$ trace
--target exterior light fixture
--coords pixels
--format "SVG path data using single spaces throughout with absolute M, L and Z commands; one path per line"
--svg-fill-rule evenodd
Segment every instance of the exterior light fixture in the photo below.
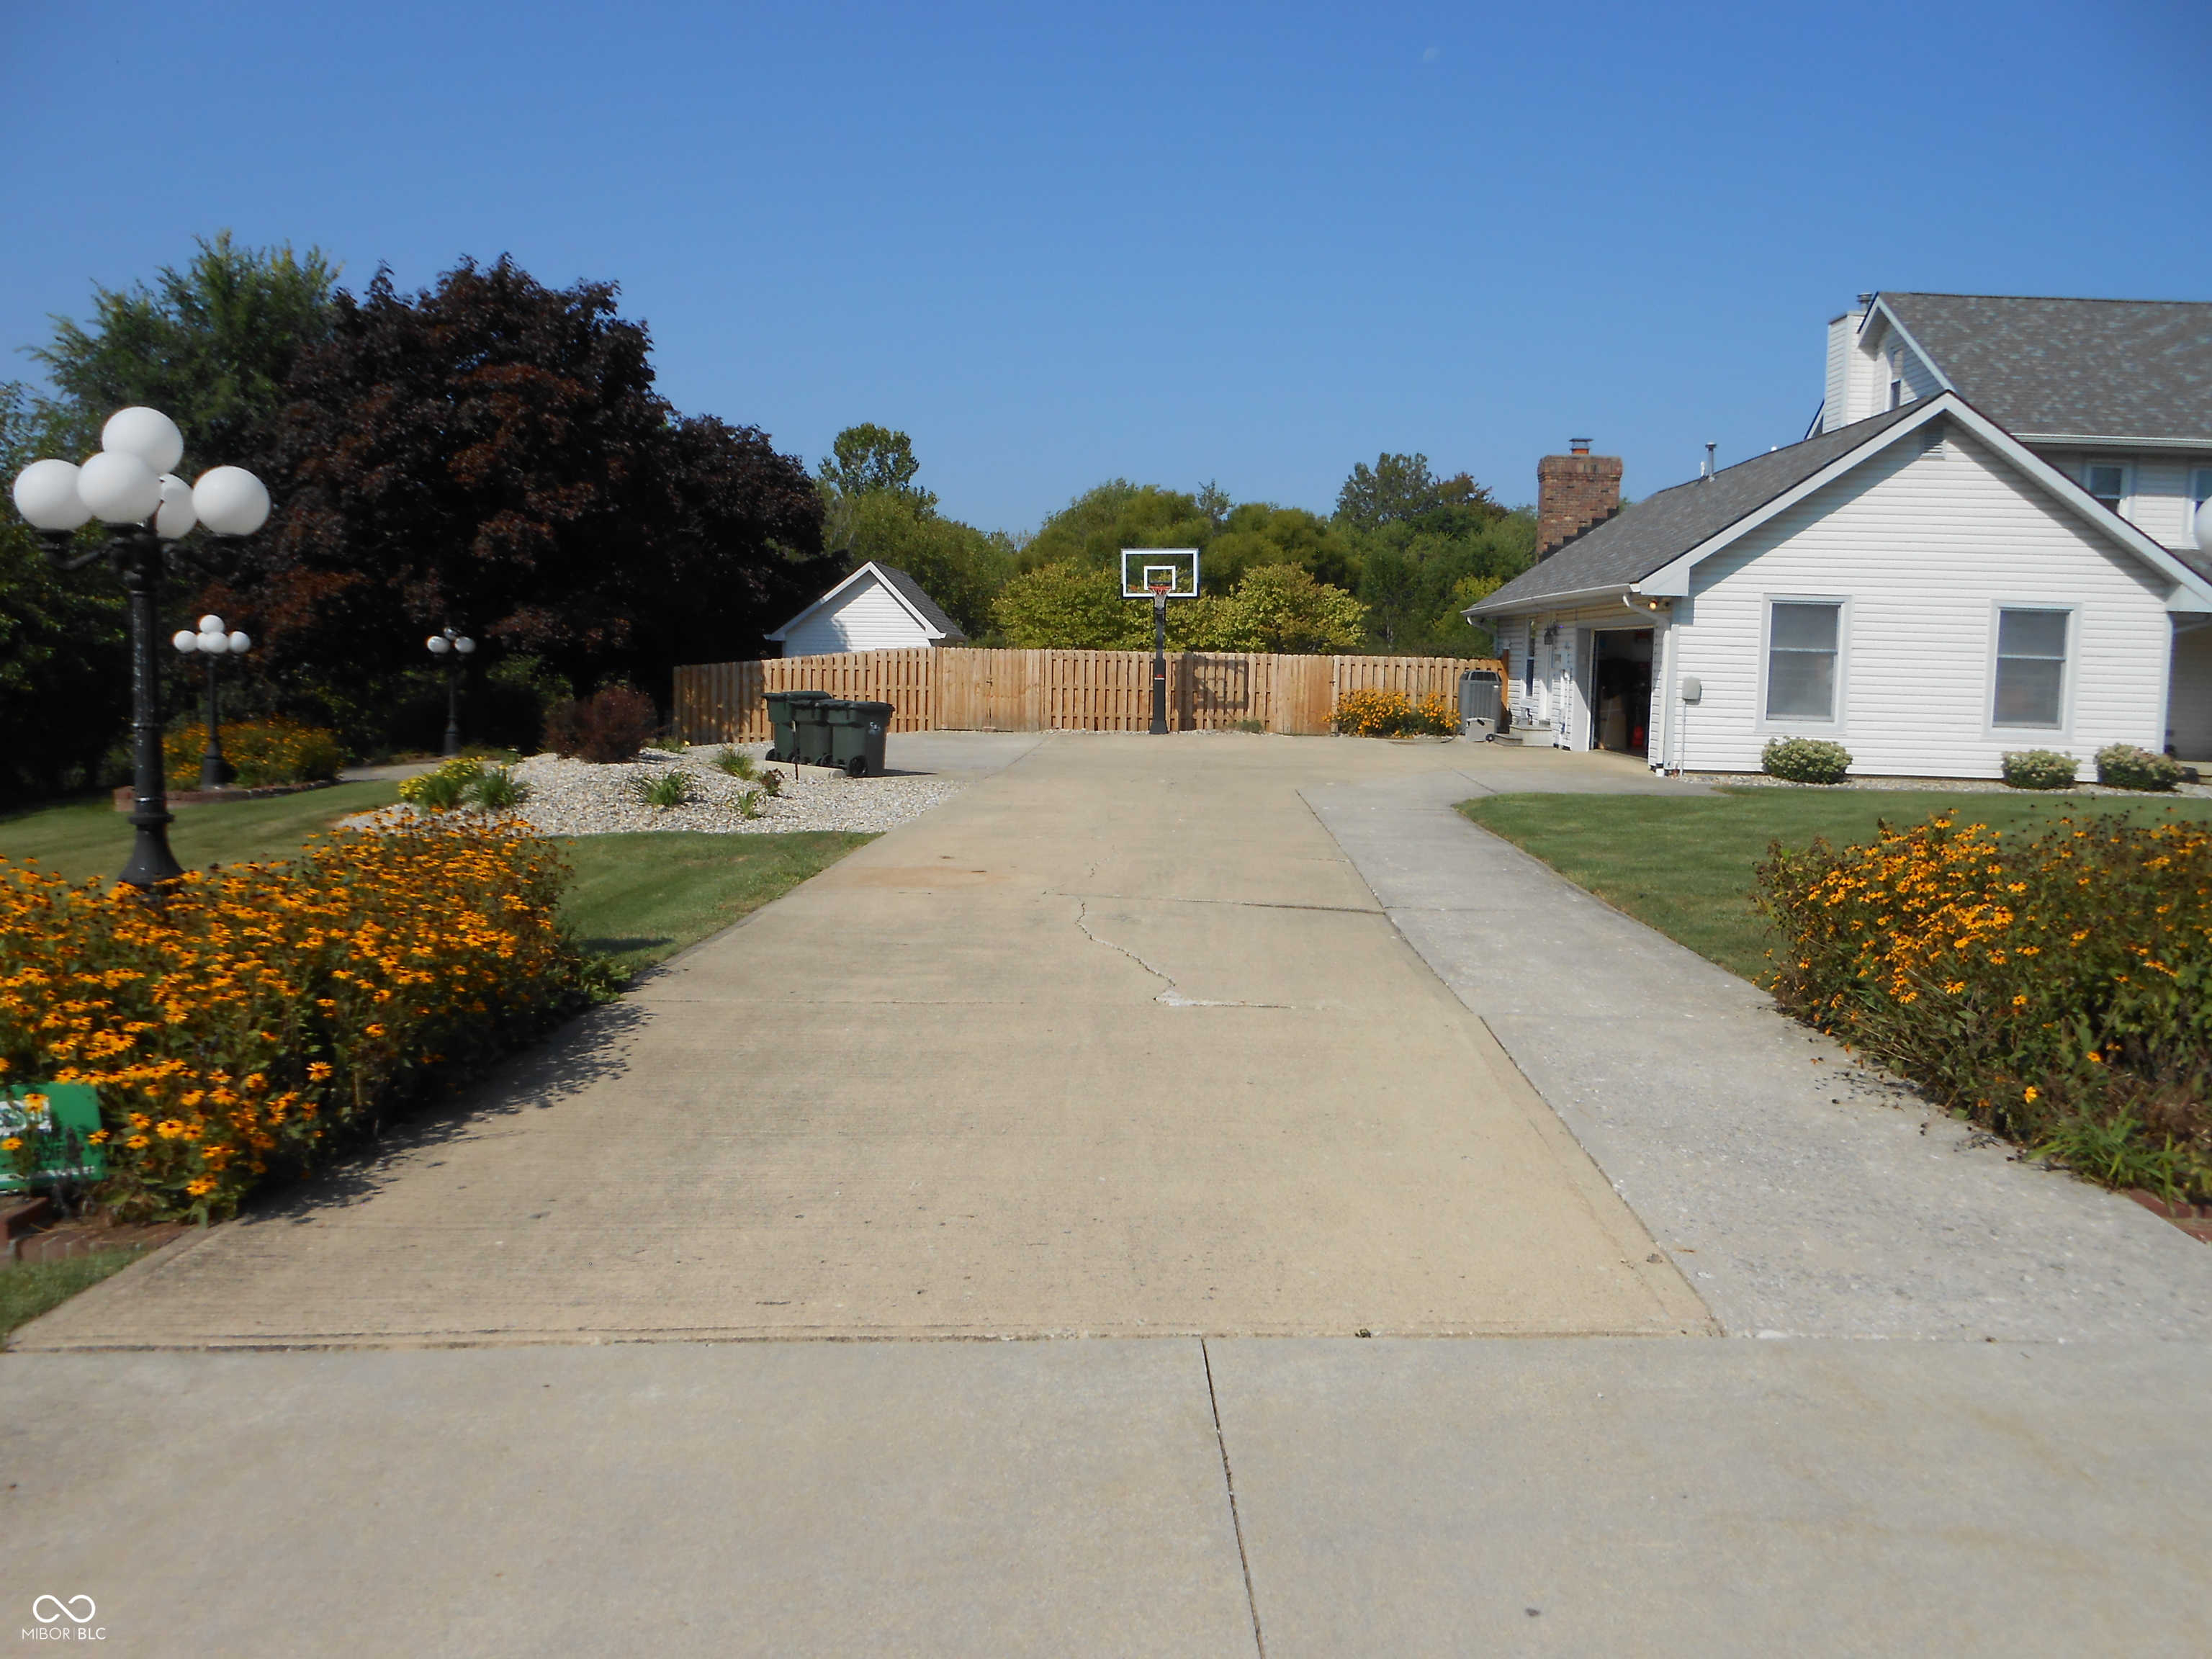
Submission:
M 251 638 L 242 631 L 227 631 L 222 617 L 210 614 L 199 618 L 198 630 L 180 630 L 172 636 L 173 647 L 181 653 L 202 655 L 206 665 L 206 744 L 201 760 L 199 787 L 204 792 L 219 789 L 228 781 L 224 775 L 228 769 L 221 751 L 216 667 L 218 660 L 226 654 L 243 655 L 252 648 Z
M 211 575 L 225 561 L 204 545 L 194 556 L 179 544 L 197 527 L 220 544 L 258 532 L 270 516 L 270 499 L 263 483 L 241 467 L 217 466 L 188 486 L 172 471 L 183 460 L 185 439 L 173 421 L 157 410 L 136 405 L 114 413 L 102 429 L 101 449 L 79 465 L 55 459 L 34 459 L 14 480 L 12 495 L 19 514 L 40 533 L 47 557 L 58 569 L 74 572 L 104 555 L 123 578 L 127 597 L 132 653 L 133 849 L 119 879 L 144 891 L 156 890 L 184 873 L 166 841 L 169 813 L 161 740 L 157 621 L 161 577 L 180 562 Z M 97 517 L 112 532 L 106 547 L 72 556 L 69 548 L 76 532 Z
M 449 757 L 459 754 L 463 743 L 459 719 L 459 679 L 461 663 L 476 650 L 476 641 L 459 634 L 449 626 L 426 640 L 427 649 L 446 664 L 448 694 L 448 722 L 441 754 Z

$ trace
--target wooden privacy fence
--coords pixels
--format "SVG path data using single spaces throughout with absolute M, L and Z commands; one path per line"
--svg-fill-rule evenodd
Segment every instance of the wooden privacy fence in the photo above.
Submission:
M 1146 731 L 1151 720 L 1152 653 L 1146 652 L 938 647 L 873 651 L 678 667 L 674 678 L 675 720 L 685 739 L 695 743 L 759 740 L 770 736 L 763 695 L 771 690 L 819 690 L 837 696 L 894 704 L 893 732 L 942 730 L 1034 731 L 1047 730 Z M 1215 729 L 1256 720 L 1264 730 L 1306 735 L 1327 733 L 1337 701 L 1346 692 L 1364 690 L 1404 692 L 1415 700 L 1438 695 L 1456 703 L 1459 676 L 1469 669 L 1504 670 L 1496 660 L 1182 652 L 1167 656 L 1170 724 L 1177 730 Z

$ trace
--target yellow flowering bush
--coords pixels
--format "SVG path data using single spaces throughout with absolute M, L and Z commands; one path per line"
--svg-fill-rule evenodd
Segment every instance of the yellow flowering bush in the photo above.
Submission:
M 343 751 L 332 732 L 280 719 L 222 724 L 221 737 L 223 754 L 236 773 L 235 781 L 245 787 L 334 779 L 345 761 Z M 207 735 L 204 722 L 180 727 L 164 735 L 163 744 L 166 773 L 175 787 L 195 787 Z
M 555 913 L 567 872 L 552 846 L 512 823 L 442 821 L 318 836 L 295 862 L 191 872 L 157 903 L 94 880 L 75 884 L 0 860 L 0 1077 L 9 1082 L 81 1082 L 98 1088 L 110 1174 L 99 1196 L 119 1216 L 222 1218 L 260 1180 L 313 1167 L 331 1144 L 556 1019 L 585 1000 L 591 969 Z
M 2037 836 L 2014 838 L 1943 815 L 1907 830 L 1884 825 L 1873 845 L 1773 851 L 1758 872 L 1757 903 L 1784 936 L 1772 990 L 1785 1008 L 1917 1081 L 1940 1103 L 2110 1184 L 2153 1186 L 2172 1195 L 2212 1191 L 2212 825 L 2170 819 L 2145 826 L 2122 817 L 2060 823 Z
M 1340 696 L 1332 720 L 1340 734 L 1364 737 L 1384 737 L 1405 735 L 1456 735 L 1461 728 L 1458 711 L 1450 700 L 1438 694 L 1426 696 L 1416 703 L 1404 692 L 1356 690 Z

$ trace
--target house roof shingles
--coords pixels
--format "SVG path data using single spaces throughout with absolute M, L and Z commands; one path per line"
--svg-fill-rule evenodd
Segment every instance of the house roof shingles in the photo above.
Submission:
M 911 575 L 901 569 L 878 563 L 874 568 L 912 605 L 933 629 L 940 630 L 947 641 L 965 641 L 968 637 L 957 623 L 941 609 Z
M 1792 489 L 1888 427 L 1925 410 L 1922 405 L 1911 404 L 1722 470 L 1712 476 L 1655 493 L 1589 530 L 1471 608 L 1477 614 L 1490 614 L 1571 594 L 1626 587 L 1646 577 Z
M 2212 302 L 2125 301 L 1884 292 L 1879 298 L 1963 398 L 2016 436 L 2028 440 L 2069 437 L 2143 438 L 2212 443 Z

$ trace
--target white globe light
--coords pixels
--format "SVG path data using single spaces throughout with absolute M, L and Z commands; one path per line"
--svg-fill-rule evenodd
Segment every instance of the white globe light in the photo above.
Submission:
M 430 636 L 426 641 L 427 647 L 432 653 L 441 655 L 447 653 L 451 648 L 451 643 L 442 635 Z
M 472 653 L 476 647 L 476 643 L 471 637 L 462 636 L 454 641 L 454 649 L 463 654 Z
M 160 504 L 161 492 L 158 473 L 139 457 L 118 452 L 103 452 L 88 458 L 78 470 L 78 490 L 85 504 L 104 522 L 112 525 L 138 524 L 153 515 Z
M 197 522 L 191 487 L 173 474 L 164 473 L 160 477 L 161 502 L 155 516 L 157 537 L 164 540 L 175 540 L 190 532 Z
M 84 501 L 78 489 L 79 468 L 64 460 L 49 459 L 33 461 L 17 476 L 13 487 L 13 497 L 21 516 L 37 530 L 72 531 L 92 518 L 92 510 Z
M 198 651 L 212 654 L 218 654 L 228 651 L 228 636 L 220 631 L 204 631 L 197 635 L 196 642 Z
M 185 444 L 180 430 L 167 415 L 149 407 L 135 406 L 116 412 L 104 426 L 101 441 L 104 452 L 132 455 L 144 462 L 157 475 L 173 469 L 184 455 Z
M 2212 550 L 2212 497 L 2199 504 L 2194 514 L 2194 526 L 2197 546 L 2199 550 Z M 40 466 L 47 463 L 36 463 Z
M 190 653 L 198 649 L 198 636 L 191 630 L 179 630 L 172 636 L 172 644 L 178 652 Z
M 242 631 L 232 631 L 228 636 L 228 647 L 231 653 L 237 654 L 246 653 L 251 649 L 252 642 L 250 636 Z
M 221 633 L 225 632 L 223 620 L 218 616 L 210 613 L 198 619 L 198 629 L 200 633 Z
M 260 529 L 270 515 L 270 501 L 265 486 L 252 473 L 234 466 L 219 466 L 202 475 L 193 487 L 193 502 L 199 522 L 220 536 L 246 536 Z

